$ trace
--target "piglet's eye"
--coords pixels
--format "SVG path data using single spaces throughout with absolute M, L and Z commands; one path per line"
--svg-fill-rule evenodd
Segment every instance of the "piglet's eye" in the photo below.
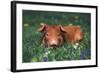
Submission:
M 59 34 L 61 33 L 57 34 L 59 36 L 62 34 Z
M 46 33 L 46 36 L 50 35 L 48 34 L 50 33 Z

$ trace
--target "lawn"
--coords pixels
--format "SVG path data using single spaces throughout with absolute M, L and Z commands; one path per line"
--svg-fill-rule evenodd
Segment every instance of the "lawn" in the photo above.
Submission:
M 22 55 L 23 58 L 22 59 L 23 62 L 42 62 L 55 61 L 59 61 L 76 60 L 84 60 L 91 59 L 91 42 L 90 37 L 91 39 L 91 33 L 90 35 L 91 31 L 90 32 L 91 28 L 91 15 L 88 13 L 79 13 L 63 12 L 58 12 L 42 11 L 37 11 L 27 10 L 23 10 L 23 34 L 22 39 L 23 37 L 22 44 L 23 44 Z M 41 44 L 41 38 L 43 34 L 41 32 L 37 31 L 40 26 L 39 24 L 41 23 L 45 23 L 49 25 L 77 25 L 81 26 L 82 29 L 84 33 L 84 37 L 80 44 L 80 45 L 77 49 L 73 48 L 71 44 L 69 43 L 63 43 L 63 45 L 55 49 L 51 49 L 50 47 L 45 47 L 42 45 Z

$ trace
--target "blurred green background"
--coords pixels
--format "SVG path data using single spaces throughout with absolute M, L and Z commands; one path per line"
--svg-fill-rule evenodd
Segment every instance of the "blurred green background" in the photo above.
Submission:
M 91 39 L 90 41 L 91 36 L 90 32 L 91 28 L 91 14 L 89 13 L 78 13 L 72 12 L 74 13 L 70 12 L 60 12 L 44 11 L 39 11 L 27 10 L 23 10 L 23 35 L 22 39 L 23 37 L 22 44 L 23 44 L 22 55 L 23 58 L 22 59 L 23 62 L 42 62 L 55 61 L 59 61 L 76 60 L 84 60 L 91 59 Z M 47 23 L 49 25 L 71 25 L 69 24 L 74 25 L 80 25 L 84 33 L 84 37 L 81 43 L 80 42 L 80 46 L 77 49 L 73 48 L 71 44 L 65 43 L 61 46 L 59 48 L 53 49 L 52 49 L 48 47 L 41 46 L 41 38 L 43 34 L 42 33 L 37 31 L 37 30 L 40 26 L 39 24 L 41 23 Z

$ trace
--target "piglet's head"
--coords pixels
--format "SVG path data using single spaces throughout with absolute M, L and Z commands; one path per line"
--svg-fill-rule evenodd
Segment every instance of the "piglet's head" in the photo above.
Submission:
M 61 26 L 61 30 L 63 35 L 64 35 L 65 39 L 66 40 L 70 42 L 71 43 L 75 43 L 73 44 L 78 43 L 81 41 L 82 41 L 83 37 L 83 32 L 81 27 L 77 25 L 78 26 Z
M 41 26 L 38 30 L 42 32 L 44 35 L 42 41 L 43 44 L 48 46 L 49 47 L 53 47 L 54 48 L 60 46 L 63 42 L 63 38 L 61 34 L 60 26 L 55 26 L 57 25 L 52 26 L 42 23 L 40 24 Z

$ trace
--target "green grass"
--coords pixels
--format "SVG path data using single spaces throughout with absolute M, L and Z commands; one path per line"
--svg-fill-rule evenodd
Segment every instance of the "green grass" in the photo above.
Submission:
M 23 43 L 23 49 L 22 53 L 23 59 L 22 57 L 23 62 L 36 62 L 57 61 L 74 60 L 82 60 L 91 59 L 91 50 L 90 43 L 91 45 L 90 36 L 91 36 L 90 34 L 91 30 L 90 32 L 91 26 L 90 16 L 91 17 L 89 13 L 74 13 L 62 12 L 58 12 L 36 11 L 23 10 L 23 41 L 22 39 Z M 71 24 L 76 25 L 80 25 L 83 30 L 84 34 L 84 37 L 81 43 L 80 44 L 79 48 L 75 49 L 73 47 L 70 43 L 65 43 L 61 46 L 58 48 L 54 49 L 47 47 L 43 47 L 45 46 L 41 45 L 41 38 L 43 34 L 42 33 L 37 31 L 37 29 L 41 26 L 39 25 L 41 22 L 44 23 L 46 23 L 50 25 L 67 25 Z

